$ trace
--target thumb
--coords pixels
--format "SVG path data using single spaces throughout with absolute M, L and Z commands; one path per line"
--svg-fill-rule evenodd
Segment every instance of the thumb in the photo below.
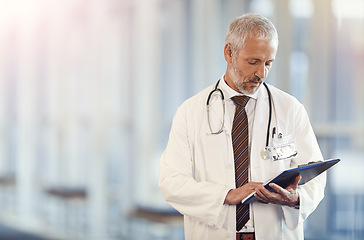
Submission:
M 291 184 L 291 188 L 296 189 L 298 185 L 298 184 L 302 177 L 299 175 L 293 180 L 295 181 Z

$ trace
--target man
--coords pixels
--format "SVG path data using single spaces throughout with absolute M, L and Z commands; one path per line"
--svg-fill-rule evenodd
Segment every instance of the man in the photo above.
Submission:
M 271 187 L 277 192 L 270 192 L 261 184 L 284 170 L 314 160 L 322 160 L 322 156 L 304 107 L 293 97 L 268 84 L 269 92 L 262 84 L 266 78 L 275 58 L 278 45 L 278 35 L 274 26 L 268 19 L 257 14 L 246 14 L 236 19 L 230 24 L 225 41 L 224 54 L 227 64 L 226 72 L 217 84 L 202 91 L 182 104 L 175 114 L 168 144 L 161 158 L 159 186 L 168 203 L 184 215 L 185 238 L 194 240 L 249 239 L 303 239 L 303 222 L 316 207 L 323 198 L 326 176 L 322 174 L 304 185 L 298 186 L 300 175 L 285 189 L 273 184 Z M 278 148 L 289 146 L 294 154 L 274 160 L 263 155 L 266 143 L 268 125 L 270 125 L 269 144 Z M 252 191 L 259 200 L 250 204 L 240 204 Z M 268 124 L 270 116 L 270 100 L 273 107 L 271 114 L 271 124 Z M 209 111 L 206 102 L 209 97 Z M 209 95 L 214 89 L 220 89 L 216 91 Z M 221 100 L 222 94 L 225 100 Z

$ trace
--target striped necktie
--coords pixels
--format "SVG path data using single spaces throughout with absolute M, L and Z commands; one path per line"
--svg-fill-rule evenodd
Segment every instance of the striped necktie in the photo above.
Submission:
M 247 183 L 248 181 L 249 156 L 248 145 L 248 120 L 247 115 L 245 111 L 245 107 L 250 97 L 244 96 L 236 96 L 231 98 L 235 102 L 236 108 L 232 130 L 232 139 L 234 154 L 235 171 L 236 187 L 237 188 Z M 249 204 L 243 204 L 239 203 L 241 204 L 236 205 L 236 230 L 240 231 L 242 227 L 246 224 L 249 219 Z

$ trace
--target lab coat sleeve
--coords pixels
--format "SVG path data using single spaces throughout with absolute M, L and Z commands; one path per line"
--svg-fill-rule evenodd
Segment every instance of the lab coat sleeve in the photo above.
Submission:
M 225 185 L 204 181 L 196 181 L 193 176 L 194 147 L 193 140 L 193 136 L 189 136 L 188 131 L 188 118 L 185 103 L 177 111 L 173 121 L 168 143 L 160 161 L 160 165 L 159 186 L 164 197 L 169 204 L 182 214 L 214 227 L 221 228 L 226 218 L 228 210 L 228 206 L 223 204 L 225 197 L 230 189 Z
M 292 208 L 287 206 L 282 206 L 287 227 L 294 229 L 306 219 L 316 208 L 324 196 L 324 190 L 326 182 L 326 171 L 307 183 L 298 187 L 298 191 L 300 199 L 300 205 L 299 209 Z M 294 162 L 295 166 L 312 161 L 316 161 L 323 160 L 317 141 L 311 126 L 306 112 L 303 106 L 300 103 L 295 124 L 295 137 L 297 150 L 299 155 L 297 157 Z

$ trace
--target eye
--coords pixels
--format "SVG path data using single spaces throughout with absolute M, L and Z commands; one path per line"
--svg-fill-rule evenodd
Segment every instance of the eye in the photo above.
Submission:
M 258 63 L 258 60 L 248 60 L 248 62 L 250 65 L 254 65 Z
M 264 64 L 268 67 L 271 67 L 273 62 L 271 61 L 269 61 Z

